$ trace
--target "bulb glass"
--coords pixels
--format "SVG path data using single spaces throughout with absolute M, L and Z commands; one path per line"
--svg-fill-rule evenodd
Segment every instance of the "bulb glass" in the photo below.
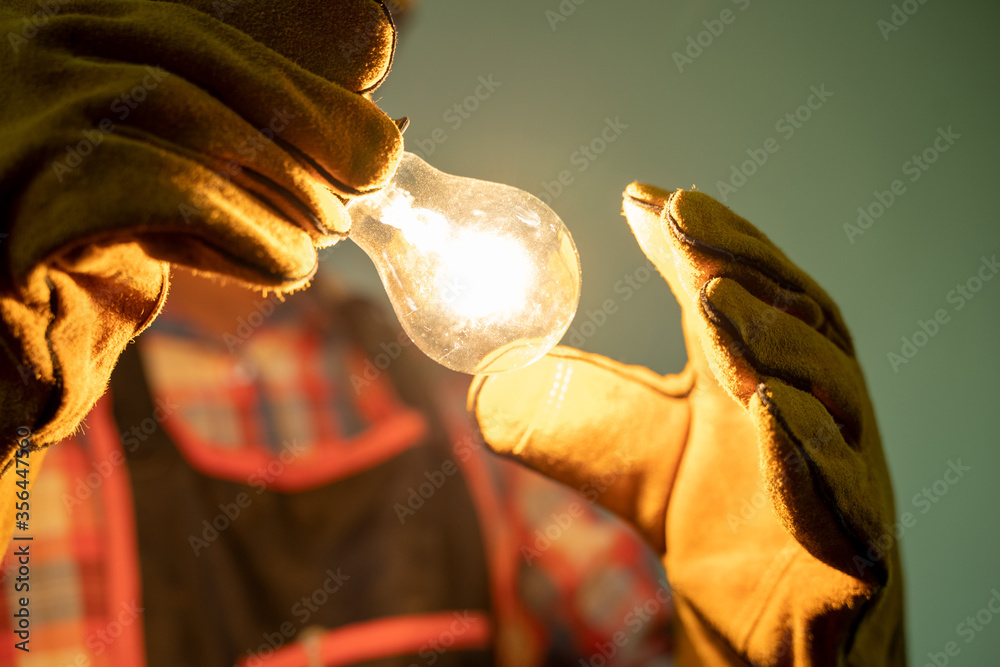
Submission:
M 411 153 L 404 153 L 394 179 L 379 192 L 353 199 L 349 205 L 352 227 L 349 237 L 363 249 L 374 262 L 399 321 L 414 343 L 429 356 L 449 368 L 466 373 L 493 373 L 524 367 L 544 355 L 562 338 L 576 311 L 580 293 L 580 269 L 577 249 L 565 225 L 551 209 L 531 194 L 507 185 L 444 174 Z

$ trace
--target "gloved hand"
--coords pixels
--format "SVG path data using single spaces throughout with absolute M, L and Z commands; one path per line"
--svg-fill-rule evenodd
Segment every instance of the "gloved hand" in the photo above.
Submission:
M 165 299 L 170 262 L 234 279 L 264 290 L 289 291 L 306 285 L 316 269 L 316 247 L 332 244 L 350 229 L 343 200 L 382 187 L 392 175 L 402 149 L 399 128 L 365 96 L 389 73 L 396 33 L 384 4 L 373 0 L 263 0 L 163 2 L 150 0 L 0 0 L 0 67 L 4 89 L 0 99 L 0 248 L 4 270 L 0 279 L 0 405 L 0 491 L 5 509 L 13 495 L 11 460 L 18 429 L 29 429 L 34 448 L 69 436 L 103 392 L 122 348 L 153 319 Z M 0 511 L 0 540 L 9 534 L 9 516 Z
M 636 526 L 663 555 L 679 616 L 678 664 L 833 665 L 900 665 L 905 663 L 900 566 L 893 531 L 893 496 L 872 408 L 847 328 L 831 298 L 751 224 L 705 194 L 631 184 L 624 195 L 624 212 L 644 252 L 665 277 L 680 304 L 689 362 L 682 374 L 665 377 L 575 349 L 561 348 L 524 370 L 475 378 L 468 399 L 489 446 L 576 488 L 600 477 L 604 489 L 610 469 L 620 471 L 598 501 Z

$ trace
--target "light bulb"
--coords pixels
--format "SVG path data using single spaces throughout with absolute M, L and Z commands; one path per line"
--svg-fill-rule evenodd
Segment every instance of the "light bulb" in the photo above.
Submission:
M 580 290 L 579 256 L 567 228 L 553 211 L 533 195 L 511 186 L 441 173 L 413 154 L 406 152 L 390 184 L 376 193 L 355 198 L 347 205 L 353 223 L 349 236 L 374 262 L 402 328 L 425 354 L 445 366 L 464 373 L 494 373 L 523 367 L 540 358 L 556 344 L 568 328 L 578 305 Z

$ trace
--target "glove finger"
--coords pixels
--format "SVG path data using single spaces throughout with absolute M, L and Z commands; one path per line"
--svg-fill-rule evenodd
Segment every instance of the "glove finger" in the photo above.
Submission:
M 746 220 L 706 194 L 696 191 L 678 191 L 670 193 L 648 186 L 633 183 L 626 192 L 627 196 L 652 206 L 661 212 L 662 222 L 658 233 L 663 244 L 672 247 L 679 255 L 681 270 L 680 280 L 692 297 L 704 283 L 716 276 L 728 276 L 738 281 L 757 298 L 791 314 L 822 333 L 848 354 L 853 355 L 853 345 L 838 308 L 824 290 L 794 264 L 761 232 Z
M 523 369 L 475 378 L 469 393 L 469 409 L 478 423 L 485 442 L 498 453 L 515 458 L 542 473 L 579 490 L 590 502 L 595 500 L 638 527 L 654 547 L 663 551 L 666 504 L 690 425 L 687 397 L 691 382 L 689 375 L 663 378 L 645 368 L 626 366 L 600 356 L 558 346 L 551 354 Z
M 389 72 L 396 44 L 396 32 L 386 3 L 370 0 L 298 0 L 294 2 L 276 3 L 272 0 L 244 0 L 225 2 L 217 0 L 174 0 L 225 22 L 294 62 L 301 67 L 354 92 L 367 92 L 377 87 Z
M 139 105 L 122 119 L 114 118 L 112 135 L 130 137 L 180 155 L 201 165 L 255 197 L 279 216 L 309 232 L 317 245 L 333 243 L 350 229 L 350 220 L 342 201 L 316 177 L 314 170 L 284 149 L 278 142 L 301 122 L 301 116 L 290 106 L 272 107 L 270 121 L 258 128 L 250 124 L 234 111 L 183 79 L 162 73 L 162 79 L 150 93 L 148 101 Z M 92 77 L 103 82 L 99 95 L 107 96 L 107 90 L 128 90 L 135 80 L 150 79 L 144 67 L 85 63 L 77 73 L 77 80 Z M 347 101 L 372 108 L 367 116 L 377 124 L 382 114 L 364 98 L 354 98 Z M 74 141 L 73 131 L 67 128 L 54 135 L 53 140 Z M 363 135 L 372 134 L 362 123 L 353 129 Z M 88 160 L 79 165 L 81 169 L 93 168 L 94 163 Z M 63 176 L 62 181 L 72 177 L 71 173 Z
M 36 38 L 38 45 L 54 50 L 51 63 L 31 63 L 35 71 L 60 71 L 68 64 L 57 60 L 65 44 L 73 44 L 76 58 L 137 65 L 141 71 L 151 62 L 165 72 L 203 90 L 204 96 L 187 95 L 183 102 L 192 106 L 192 114 L 206 113 L 212 119 L 210 98 L 224 104 L 255 128 L 268 128 L 277 110 L 288 109 L 297 117 L 273 141 L 306 168 L 315 178 L 344 198 L 379 189 L 391 178 L 403 146 L 397 126 L 367 98 L 311 74 L 242 33 L 221 24 L 209 16 L 172 3 L 136 3 L 125 6 L 112 16 L 58 14 Z M 92 123 L 107 117 L 112 98 L 106 106 L 88 106 Z M 151 101 L 127 104 L 130 112 Z M 89 35 L 87 41 L 75 38 L 79 34 Z M 219 131 L 218 124 L 205 129 Z M 140 76 L 133 85 L 143 83 Z
M 862 556 L 871 554 L 871 546 L 884 536 L 892 534 L 886 508 L 892 508 L 891 487 L 876 477 L 885 464 L 871 458 L 881 456 L 881 449 L 869 448 L 859 451 L 847 446 L 826 408 L 813 396 L 772 378 L 762 383 L 750 398 L 748 409 L 761 434 L 762 460 L 766 485 L 775 511 L 786 530 L 817 558 L 850 575 L 884 584 L 887 576 L 887 557 L 883 552 L 870 561 Z
M 81 243 L 111 241 L 122 243 L 140 240 L 151 257 L 207 271 L 226 274 L 257 286 L 288 290 L 305 285 L 316 269 L 316 251 L 308 234 L 286 221 L 252 195 L 199 164 L 183 156 L 125 136 L 111 135 L 88 158 L 88 165 L 60 183 L 51 171 L 41 172 L 22 194 L 19 205 L 24 213 L 14 221 L 7 254 L 13 276 L 22 282 L 31 270 L 49 260 L 55 252 L 70 252 Z M 50 196 L 57 189 L 61 196 Z M 119 170 L 123 163 L 131 168 Z
M 719 365 L 732 370 L 726 375 L 730 391 L 745 405 L 760 383 L 774 377 L 812 395 L 821 402 L 844 432 L 845 439 L 856 447 L 859 443 L 862 426 L 862 406 L 867 403 L 862 376 L 857 363 L 827 338 L 799 319 L 760 301 L 735 280 L 728 278 L 714 278 L 707 282 L 700 291 L 700 303 L 705 316 L 714 326 L 708 327 L 715 346 L 724 358 Z
M 713 382 L 707 380 L 712 377 L 711 368 L 702 345 L 702 319 L 691 297 L 691 292 L 682 282 L 684 275 L 675 259 L 672 239 L 662 222 L 664 203 L 671 197 L 671 192 L 650 186 L 643 186 L 633 182 L 623 194 L 623 212 L 642 250 L 659 271 L 668 284 L 681 309 L 682 326 L 688 358 L 688 368 L 702 378 L 701 387 L 711 394 L 720 393 L 721 389 Z

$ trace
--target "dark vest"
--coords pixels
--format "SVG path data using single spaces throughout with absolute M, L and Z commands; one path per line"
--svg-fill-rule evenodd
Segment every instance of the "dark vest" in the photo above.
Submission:
M 388 369 L 400 398 L 426 415 L 429 427 L 425 441 L 376 466 L 311 489 L 289 493 L 213 477 L 191 466 L 163 427 L 126 453 L 136 517 L 148 667 L 264 665 L 274 650 L 355 623 L 439 612 L 456 614 L 456 629 L 464 613 L 490 614 L 489 578 L 479 523 L 464 477 L 455 474 L 435 492 L 436 498 L 402 522 L 392 506 L 453 456 L 449 438 L 430 406 L 429 392 L 420 382 L 421 360 L 411 348 Z M 121 434 L 145 420 L 155 410 L 136 344 L 124 353 L 111 380 L 114 417 Z M 492 650 L 445 650 L 438 638 L 429 636 L 425 650 L 357 664 L 394 665 L 493 665 Z M 393 334 L 362 304 L 347 304 L 341 313 L 358 343 L 372 355 Z M 193 550 L 190 537 L 202 537 L 215 517 L 236 513 L 207 549 Z M 302 665 L 323 665 L 314 659 Z

